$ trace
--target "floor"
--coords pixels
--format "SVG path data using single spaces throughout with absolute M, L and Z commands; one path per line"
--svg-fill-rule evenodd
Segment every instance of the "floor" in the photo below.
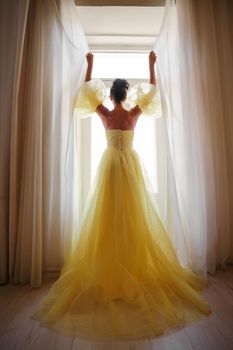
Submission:
M 47 292 L 54 280 L 47 280 L 41 289 L 31 289 L 30 286 L 10 285 L 0 286 L 0 350 L 26 350 L 30 349 L 37 350 L 63 350 L 67 349 L 74 350 L 179 350 L 233 350 L 233 266 L 229 266 L 226 271 L 218 270 L 215 276 L 209 276 L 209 286 L 204 290 L 203 294 L 210 303 L 212 307 L 213 313 L 207 318 L 180 330 L 153 340 L 122 342 L 101 342 L 87 341 L 60 336 L 55 333 L 48 330 L 29 318 Z

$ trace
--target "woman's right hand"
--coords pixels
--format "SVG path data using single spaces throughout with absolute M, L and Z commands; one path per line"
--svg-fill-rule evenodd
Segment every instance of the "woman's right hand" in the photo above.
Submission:
M 152 50 L 151 52 L 150 50 L 149 59 L 149 64 L 150 80 L 150 84 L 152 84 L 156 85 L 156 80 L 155 69 L 155 65 L 157 57 L 155 52 Z
M 151 52 L 150 50 L 149 57 L 149 63 L 150 67 L 153 67 L 155 65 L 157 57 L 155 52 L 152 50 Z
M 88 65 L 92 65 L 93 63 L 94 55 L 90 52 L 89 51 L 86 55 L 86 58 Z

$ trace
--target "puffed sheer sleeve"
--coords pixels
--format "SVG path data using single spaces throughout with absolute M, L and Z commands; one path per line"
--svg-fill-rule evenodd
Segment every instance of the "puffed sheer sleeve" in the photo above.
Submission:
M 103 81 L 99 79 L 93 79 L 91 80 L 86 82 L 81 86 L 76 95 L 73 106 L 75 115 L 76 115 L 80 118 L 84 118 L 88 117 L 93 113 L 95 112 L 96 108 L 99 104 L 103 103 L 106 97 L 106 89 Z
M 152 116 L 156 118 L 157 118 L 161 117 L 162 113 L 161 112 L 161 104 L 159 90 L 157 86 L 157 85 L 152 84 L 143 82 L 135 85 L 131 88 L 128 94 L 126 102 L 132 107 L 136 105 L 138 105 L 142 111 L 143 115 L 148 116 Z

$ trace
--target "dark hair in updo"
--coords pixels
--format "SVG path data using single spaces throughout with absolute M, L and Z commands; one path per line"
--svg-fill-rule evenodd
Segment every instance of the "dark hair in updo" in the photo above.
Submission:
M 127 95 L 127 91 L 129 87 L 129 85 L 128 81 L 124 79 L 118 79 L 120 78 L 113 80 L 113 84 L 110 91 L 110 95 L 112 96 L 116 103 L 119 103 L 123 101 Z

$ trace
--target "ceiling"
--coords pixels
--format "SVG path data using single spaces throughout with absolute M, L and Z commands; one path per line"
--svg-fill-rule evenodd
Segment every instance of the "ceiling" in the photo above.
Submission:
M 79 6 L 164 6 L 165 4 L 165 0 L 74 0 L 75 4 Z
M 78 14 L 90 48 L 91 50 L 102 51 L 146 51 L 150 50 L 159 31 L 162 21 L 164 11 L 164 7 L 158 6 L 154 7 L 146 6 L 141 7 L 136 6 L 132 7 L 118 6 L 78 6 Z

